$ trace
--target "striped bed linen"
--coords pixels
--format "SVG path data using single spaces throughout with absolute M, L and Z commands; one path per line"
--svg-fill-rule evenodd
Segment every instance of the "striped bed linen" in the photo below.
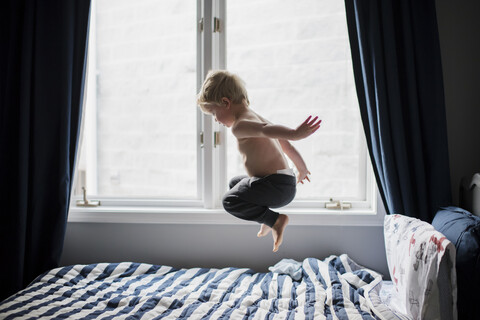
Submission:
M 213 269 L 206 268 L 176 269 L 172 267 L 131 262 L 78 265 L 56 268 L 40 276 L 26 288 L 0 303 L 0 319 L 399 319 L 379 298 L 382 280 L 381 275 L 357 264 L 346 255 L 328 257 L 323 261 L 313 258 L 307 258 L 302 263 L 302 278 L 298 281 L 292 279 L 289 275 L 276 273 L 256 273 L 250 269 L 234 268 Z

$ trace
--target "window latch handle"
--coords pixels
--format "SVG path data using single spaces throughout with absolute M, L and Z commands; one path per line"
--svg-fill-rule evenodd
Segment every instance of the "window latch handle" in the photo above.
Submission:
M 216 146 L 220 145 L 220 133 L 219 131 L 215 131 L 214 134 L 214 147 L 218 147 Z
M 214 34 L 216 32 L 221 32 L 220 27 L 220 19 L 216 17 L 214 17 L 213 22 L 213 30 Z
M 100 206 L 100 201 L 94 201 L 96 200 L 90 201 L 87 198 L 86 188 L 84 187 L 82 187 L 83 193 L 83 200 L 77 200 L 76 205 L 80 207 L 95 207 Z

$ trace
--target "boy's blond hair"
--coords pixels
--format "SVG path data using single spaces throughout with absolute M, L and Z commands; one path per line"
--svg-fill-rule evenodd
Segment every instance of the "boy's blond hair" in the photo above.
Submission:
M 205 110 L 205 104 L 214 104 L 221 105 L 223 96 L 229 99 L 234 103 L 241 103 L 245 99 L 248 106 L 249 104 L 248 97 L 244 82 L 241 78 L 236 75 L 225 70 L 213 70 L 209 71 L 203 84 L 199 94 L 197 96 L 197 103 L 204 112 Z

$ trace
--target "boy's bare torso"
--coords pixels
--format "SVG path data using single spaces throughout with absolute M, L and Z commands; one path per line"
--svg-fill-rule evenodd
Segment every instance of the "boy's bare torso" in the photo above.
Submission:
M 260 137 L 239 138 L 237 137 L 239 151 L 242 156 L 247 173 L 249 176 L 262 177 L 275 173 L 279 170 L 285 169 L 289 167 L 288 163 L 278 140 L 276 139 Z M 242 120 L 257 121 L 261 123 L 270 123 L 265 119 L 250 109 L 238 118 L 232 128 L 232 132 L 234 132 L 235 124 Z

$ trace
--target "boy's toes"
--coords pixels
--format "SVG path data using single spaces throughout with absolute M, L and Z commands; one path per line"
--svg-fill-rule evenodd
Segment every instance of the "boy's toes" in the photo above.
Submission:
M 281 213 L 275 224 L 273 228 L 272 234 L 274 243 L 273 252 L 277 252 L 279 248 L 280 244 L 281 245 L 283 241 L 284 228 L 285 229 L 289 221 L 289 217 Z
M 268 235 L 269 231 L 269 230 L 265 231 L 260 231 L 257 233 L 257 237 L 263 237 L 267 235 Z
M 278 236 L 275 232 L 271 233 L 275 236 L 273 236 L 274 243 L 273 248 L 273 252 L 277 252 L 279 248 L 283 241 L 283 236 L 279 235 Z
M 276 243 L 274 243 L 273 250 L 273 252 L 277 252 L 279 248 L 279 245 Z
M 271 228 L 263 224 L 262 224 L 260 229 L 258 233 L 257 232 L 257 237 L 263 237 L 267 235 L 271 230 Z

